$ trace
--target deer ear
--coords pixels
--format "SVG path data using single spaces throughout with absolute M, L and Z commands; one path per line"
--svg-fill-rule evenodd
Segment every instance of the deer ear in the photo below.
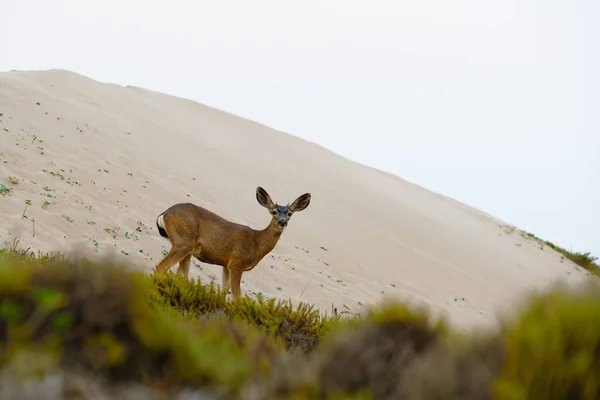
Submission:
M 259 204 L 266 208 L 272 208 L 274 205 L 270 196 L 263 188 L 259 186 L 256 190 L 256 197 Z
M 292 212 L 296 212 L 301 211 L 307 208 L 310 203 L 311 199 L 311 194 L 309 193 L 305 193 L 297 198 L 289 207 Z

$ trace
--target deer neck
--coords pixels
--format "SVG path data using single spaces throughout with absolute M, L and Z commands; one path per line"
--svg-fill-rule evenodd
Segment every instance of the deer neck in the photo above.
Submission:
M 256 239 L 258 246 L 261 251 L 261 255 L 263 256 L 270 252 L 276 245 L 283 231 L 277 227 L 277 222 L 273 219 L 266 228 L 257 232 Z

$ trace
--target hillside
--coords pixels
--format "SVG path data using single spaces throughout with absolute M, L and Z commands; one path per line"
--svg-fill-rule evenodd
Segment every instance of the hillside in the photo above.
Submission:
M 311 206 L 293 217 L 276 249 L 253 270 L 243 276 L 242 293 L 306 301 L 326 311 L 333 307 L 358 313 L 387 296 L 426 305 L 461 328 L 494 323 L 499 312 L 508 311 L 525 291 L 543 288 L 559 280 L 577 284 L 587 274 L 556 252 L 509 225 L 482 212 L 381 171 L 357 164 L 321 147 L 251 121 L 190 101 L 142 89 L 102 83 L 65 70 L 34 72 L 0 72 L 0 183 L 7 188 L 0 198 L 0 240 L 8 246 L 17 238 L 21 247 L 44 251 L 77 251 L 89 255 L 111 252 L 142 270 L 150 271 L 170 244 L 158 235 L 155 225 L 156 216 L 174 203 L 191 201 L 236 222 L 263 229 L 270 217 L 255 199 L 255 188 L 262 185 L 276 201 L 287 204 L 306 191 L 312 194 Z M 192 268 L 192 277 L 220 282 L 221 267 L 202 264 Z

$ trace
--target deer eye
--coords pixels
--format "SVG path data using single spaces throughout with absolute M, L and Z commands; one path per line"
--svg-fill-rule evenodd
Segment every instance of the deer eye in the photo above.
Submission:
M 290 217 L 292 216 L 292 213 L 290 212 L 288 212 L 287 216 Z
M 277 213 L 277 211 L 272 211 L 271 213 L 272 215 L 276 215 Z

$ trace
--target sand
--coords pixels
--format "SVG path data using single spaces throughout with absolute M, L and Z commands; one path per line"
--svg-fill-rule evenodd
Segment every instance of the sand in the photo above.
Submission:
M 309 208 L 294 215 L 275 249 L 241 279 L 243 295 L 274 297 L 312 303 L 319 309 L 360 313 L 388 296 L 427 307 L 436 315 L 442 315 L 459 330 L 481 325 L 494 326 L 500 313 L 510 313 L 526 292 L 545 288 L 559 281 L 574 285 L 588 275 L 552 249 L 545 247 L 514 227 L 483 212 L 392 175 L 353 162 L 315 144 L 262 125 L 192 101 L 137 88 L 102 83 L 66 70 L 13 71 L 0 74 L 0 183 L 13 190 L 0 196 L 0 244 L 11 245 L 16 238 L 21 246 L 36 251 L 76 252 L 92 257 L 112 253 L 117 260 L 149 273 L 171 245 L 156 231 L 155 218 L 168 207 L 178 202 L 193 202 L 238 223 L 261 229 L 267 226 L 271 215 L 256 202 L 255 191 L 260 184 L 278 203 L 288 203 L 307 191 L 313 195 Z M 221 280 L 221 267 L 194 261 L 189 275 L 206 283 Z M 11 183 L 9 177 L 17 178 L 18 184 Z

